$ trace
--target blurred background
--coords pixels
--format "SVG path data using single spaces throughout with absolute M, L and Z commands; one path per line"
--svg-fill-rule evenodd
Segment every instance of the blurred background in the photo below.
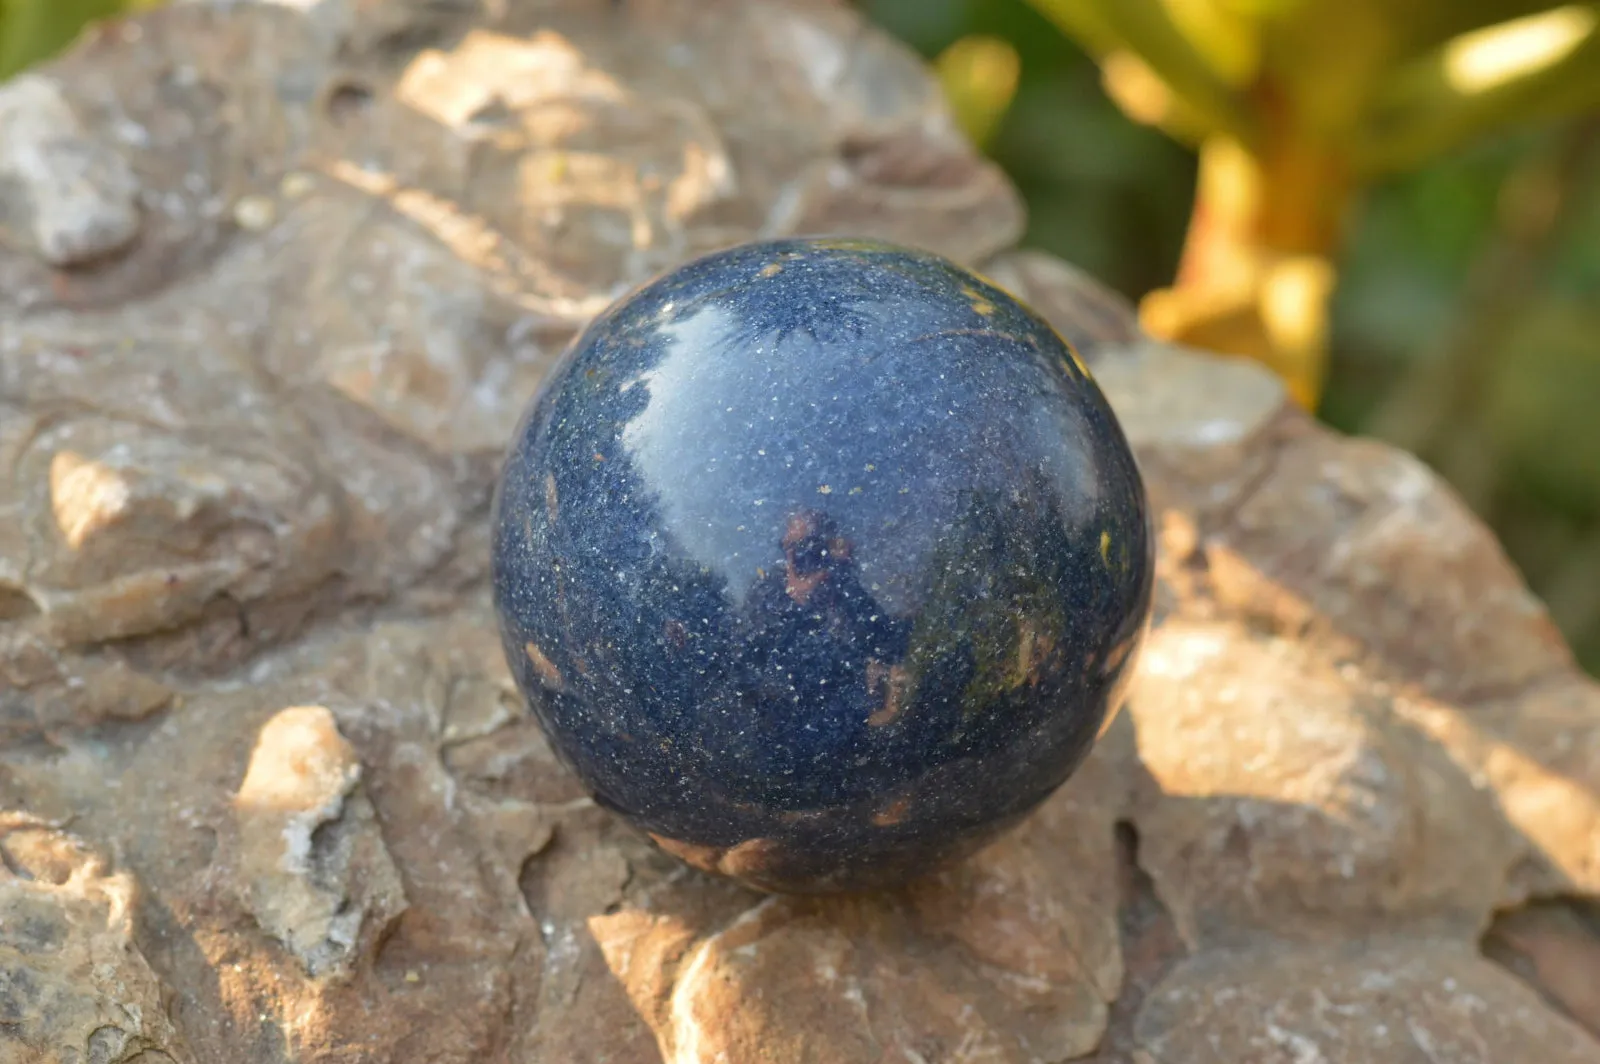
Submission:
M 1028 242 L 1083 266 L 1134 300 L 1152 333 L 1261 361 L 1283 377 L 1295 398 L 1334 428 L 1396 442 L 1429 462 L 1493 528 L 1593 673 L 1600 674 L 1600 3 L 1554 4 L 1541 0 L 855 0 L 866 14 L 934 63 L 959 118 L 973 140 L 1010 173 L 1030 205 Z M 0 0 L 0 78 L 59 51 L 89 22 L 159 0 Z

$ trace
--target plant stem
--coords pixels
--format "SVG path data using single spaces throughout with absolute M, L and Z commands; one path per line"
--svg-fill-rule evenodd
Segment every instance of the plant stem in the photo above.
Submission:
M 1267 137 L 1265 147 L 1254 153 L 1231 139 L 1212 137 L 1203 143 L 1195 206 L 1174 286 L 1149 295 L 1140 310 L 1146 328 L 1162 338 L 1256 359 L 1278 372 L 1301 405 L 1314 409 L 1325 373 L 1328 305 L 1334 282 L 1333 260 L 1356 189 L 1337 147 L 1290 135 L 1285 123 L 1283 135 Z

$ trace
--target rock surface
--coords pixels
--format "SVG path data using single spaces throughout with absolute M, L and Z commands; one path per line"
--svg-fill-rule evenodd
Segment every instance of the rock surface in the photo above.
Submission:
M 1257 369 L 1142 341 L 1126 309 L 1064 263 L 1008 249 L 1022 226 L 1016 193 L 961 141 L 915 58 L 828 0 L 545 0 L 535 3 L 327 0 L 312 4 L 184 4 L 105 27 L 62 60 L 0 90 L 0 185 L 0 839 L 0 1062 L 348 1061 L 780 1062 L 1591 1062 L 1600 1058 L 1593 978 L 1600 879 L 1600 699 L 1490 536 L 1436 478 L 1408 456 L 1319 430 Z M 761 898 L 670 862 L 585 801 L 516 704 L 487 609 L 485 524 L 489 479 L 520 408 L 573 330 L 612 296 L 682 256 L 750 237 L 822 229 L 920 242 L 976 266 L 1037 305 L 1080 341 L 1138 448 L 1161 519 L 1159 620 L 1131 703 L 1078 776 L 1020 830 L 948 874 L 893 896 L 828 902 Z

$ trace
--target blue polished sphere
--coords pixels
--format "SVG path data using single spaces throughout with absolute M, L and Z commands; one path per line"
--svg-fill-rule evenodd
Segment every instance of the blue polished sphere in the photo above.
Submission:
M 762 889 L 805 893 L 895 885 L 976 848 L 1035 807 L 1071 775 L 1119 704 L 1150 617 L 1154 565 L 1147 502 L 1134 458 L 1106 400 L 1068 344 L 1041 318 L 995 286 L 935 255 L 871 241 L 795 239 L 747 245 L 690 262 L 615 303 L 577 337 L 523 419 L 504 463 L 493 509 L 492 581 L 504 646 L 516 678 L 553 747 L 597 799 L 682 859 Z

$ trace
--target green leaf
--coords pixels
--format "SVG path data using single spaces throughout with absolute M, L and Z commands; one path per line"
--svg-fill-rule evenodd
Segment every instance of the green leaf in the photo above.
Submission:
M 1226 133 L 1248 144 L 1256 140 L 1256 129 L 1252 114 L 1215 68 L 1175 24 L 1161 0 L 1029 0 L 1032 4 L 1065 32 L 1074 37 L 1099 60 L 1122 48 L 1136 53 L 1185 103 L 1188 109 L 1214 132 Z
M 1534 16 L 1461 35 L 1389 75 L 1368 109 L 1355 153 L 1356 165 L 1367 175 L 1406 170 L 1458 146 L 1471 138 L 1512 123 L 1524 124 L 1562 116 L 1600 105 L 1600 4 L 1573 4 Z
M 961 38 L 942 51 L 935 62 L 935 68 L 956 120 L 971 141 L 980 148 L 986 148 L 1016 95 L 1020 73 L 1020 58 L 1015 48 L 1004 39 L 988 35 L 972 34 Z
M 5 78 L 37 62 L 50 58 L 72 42 L 88 23 L 141 5 L 132 0 L 5 0 L 0 5 L 0 78 Z

